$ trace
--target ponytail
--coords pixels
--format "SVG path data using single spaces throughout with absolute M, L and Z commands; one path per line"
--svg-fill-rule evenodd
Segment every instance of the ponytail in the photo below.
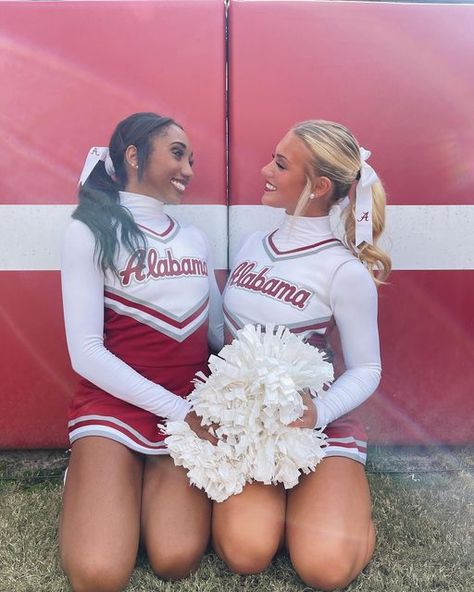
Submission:
M 354 198 L 345 209 L 343 214 L 345 227 L 344 242 L 354 255 L 365 264 L 369 272 L 377 285 L 383 284 L 391 270 L 391 261 L 389 255 L 377 246 L 377 242 L 383 231 L 385 226 L 385 214 L 386 196 L 382 183 L 378 181 L 372 185 L 372 222 L 373 244 L 369 244 L 364 241 L 358 249 L 355 244 L 356 223 L 355 212 L 356 205 Z
M 354 187 L 354 183 L 361 183 L 362 197 L 368 201 L 366 207 L 370 210 L 370 190 L 372 194 L 372 234 L 366 243 L 363 239 L 359 247 L 356 243 L 356 198 L 352 199 L 343 212 L 345 227 L 344 244 L 355 256 L 365 264 L 376 284 L 382 284 L 392 270 L 390 256 L 377 246 L 377 241 L 384 230 L 385 222 L 385 206 L 386 198 L 384 188 L 372 168 L 365 163 L 371 153 L 360 147 L 350 130 L 341 124 L 323 120 L 309 120 L 297 124 L 291 129 L 305 144 L 313 155 L 310 164 L 312 174 L 316 176 L 324 175 L 332 181 L 334 188 L 328 204 L 329 208 L 340 202 L 354 189 L 357 194 L 360 186 Z M 309 176 L 297 207 L 298 214 L 305 210 L 311 190 Z M 374 244 L 369 244 L 369 239 Z M 368 179 L 364 173 L 368 173 Z
M 131 253 L 139 249 L 146 249 L 146 239 L 144 234 L 135 222 L 130 212 L 120 204 L 119 191 L 124 191 L 128 183 L 128 177 L 125 162 L 125 151 L 130 146 L 136 146 L 138 161 L 137 177 L 140 181 L 152 150 L 152 141 L 154 137 L 164 133 L 169 126 L 174 125 L 181 127 L 173 119 L 152 113 L 144 112 L 131 115 L 119 123 L 113 133 L 109 145 L 109 153 L 115 175 L 109 176 L 103 161 L 99 160 L 85 182 L 80 187 L 78 194 L 79 204 L 71 216 L 85 223 L 95 236 L 95 255 L 98 265 L 104 273 L 109 270 L 118 277 L 118 271 L 115 263 L 118 250 L 121 244 Z M 120 229 L 120 241 L 117 235 Z
M 146 248 L 146 238 L 127 209 L 120 205 L 119 188 L 117 184 L 107 173 L 103 162 L 99 161 L 89 177 L 78 193 L 79 204 L 72 214 L 72 218 L 82 221 L 90 228 L 95 238 L 95 254 L 99 266 L 104 273 L 109 269 L 114 275 L 118 276 L 118 271 L 115 262 L 115 257 L 119 247 L 118 232 L 120 228 L 121 241 L 128 251 L 133 252 L 140 248 Z

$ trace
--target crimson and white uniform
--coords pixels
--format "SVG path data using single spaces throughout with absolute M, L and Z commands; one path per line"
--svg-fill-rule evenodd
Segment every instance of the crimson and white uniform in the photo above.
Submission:
M 192 379 L 197 371 L 207 369 L 208 343 L 217 351 L 223 346 L 223 326 L 220 297 L 210 257 L 210 248 L 203 234 L 192 226 L 183 226 L 163 212 L 163 204 L 151 197 L 120 192 L 120 204 L 129 210 L 146 237 L 147 248 L 141 260 L 138 252 L 132 254 L 121 245 L 116 258 L 118 277 L 108 271 L 104 276 L 96 262 L 94 235 L 84 223 L 74 220 L 68 227 L 62 253 L 62 289 L 67 342 L 73 368 L 81 377 L 80 386 L 71 403 L 68 424 L 71 443 L 83 436 L 104 436 L 120 442 L 132 449 L 147 454 L 167 453 L 158 425 L 163 419 L 182 420 L 190 409 L 184 398 L 192 389 Z
M 380 380 L 381 369 L 377 323 L 377 294 L 374 282 L 367 270 L 332 233 L 328 217 L 297 217 L 286 215 L 281 226 L 269 234 L 259 232 L 251 235 L 237 253 L 224 295 L 224 316 L 227 342 L 247 323 L 261 324 L 270 323 L 284 325 L 317 347 L 325 347 L 328 334 L 335 324 L 339 331 L 346 370 L 332 385 L 324 398 L 315 400 L 318 416 L 316 427 L 328 426 L 325 430 L 328 437 L 327 456 L 345 456 L 364 463 L 366 459 L 366 434 L 360 422 L 348 413 L 359 405 L 373 393 Z

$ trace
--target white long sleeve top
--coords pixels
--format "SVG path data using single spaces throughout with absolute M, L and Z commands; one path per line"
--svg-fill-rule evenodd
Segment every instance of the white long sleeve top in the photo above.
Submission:
M 108 271 L 104 276 L 96 260 L 94 235 L 84 223 L 74 220 L 69 224 L 63 244 L 61 270 L 64 317 L 68 348 L 73 369 L 87 380 L 110 394 L 162 417 L 182 421 L 190 409 L 188 402 L 162 385 L 146 378 L 132 366 L 164 365 L 166 372 L 180 372 L 180 363 L 191 365 L 207 357 L 207 339 L 214 350 L 221 349 L 223 342 L 223 325 L 220 293 L 216 283 L 209 244 L 201 232 L 191 226 L 181 226 L 177 221 L 165 214 L 162 203 L 147 196 L 120 192 L 120 203 L 129 210 L 146 236 L 145 266 L 140 268 L 136 254 L 131 254 L 121 244 L 117 257 L 118 278 Z
M 315 337 L 324 337 L 335 321 L 339 331 L 345 367 L 344 373 L 336 379 L 325 396 L 314 400 L 318 414 L 316 427 L 323 427 L 361 404 L 374 392 L 380 381 L 381 367 L 377 321 L 377 291 L 373 280 L 365 267 L 333 236 L 328 217 L 297 217 L 286 215 L 281 226 L 269 234 L 259 232 L 251 235 L 236 255 L 224 295 L 224 311 L 226 331 L 233 335 L 247 323 L 281 323 L 313 343 Z

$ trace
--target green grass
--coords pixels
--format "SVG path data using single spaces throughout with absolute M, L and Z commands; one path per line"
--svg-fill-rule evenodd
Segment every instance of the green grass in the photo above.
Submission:
M 370 565 L 346 590 L 350 592 L 471 592 L 474 588 L 472 532 L 474 492 L 474 451 L 470 449 L 420 449 L 371 447 L 368 470 L 378 534 L 376 553 Z M 67 463 L 66 454 L 56 451 L 0 452 L 0 592 L 64 592 L 70 589 L 57 563 L 57 527 L 62 491 L 61 473 Z M 310 591 L 295 575 L 285 555 L 279 556 L 264 574 L 244 577 L 231 574 L 213 553 L 207 553 L 197 573 L 182 582 L 172 583 L 160 581 L 150 572 L 144 554 L 138 556 L 136 569 L 126 592 L 245 592 L 250 591 L 281 592 Z

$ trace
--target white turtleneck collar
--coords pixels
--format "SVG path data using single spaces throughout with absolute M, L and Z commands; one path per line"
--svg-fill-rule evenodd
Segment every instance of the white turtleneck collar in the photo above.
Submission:
M 122 191 L 120 191 L 120 204 L 130 210 L 137 223 L 146 224 L 165 222 L 168 218 L 164 210 L 164 203 L 152 197 L 134 193 Z
M 330 216 L 315 217 L 293 216 L 285 213 L 284 220 L 273 237 L 274 244 L 280 249 L 306 246 L 335 237 L 331 229 L 330 220 Z

